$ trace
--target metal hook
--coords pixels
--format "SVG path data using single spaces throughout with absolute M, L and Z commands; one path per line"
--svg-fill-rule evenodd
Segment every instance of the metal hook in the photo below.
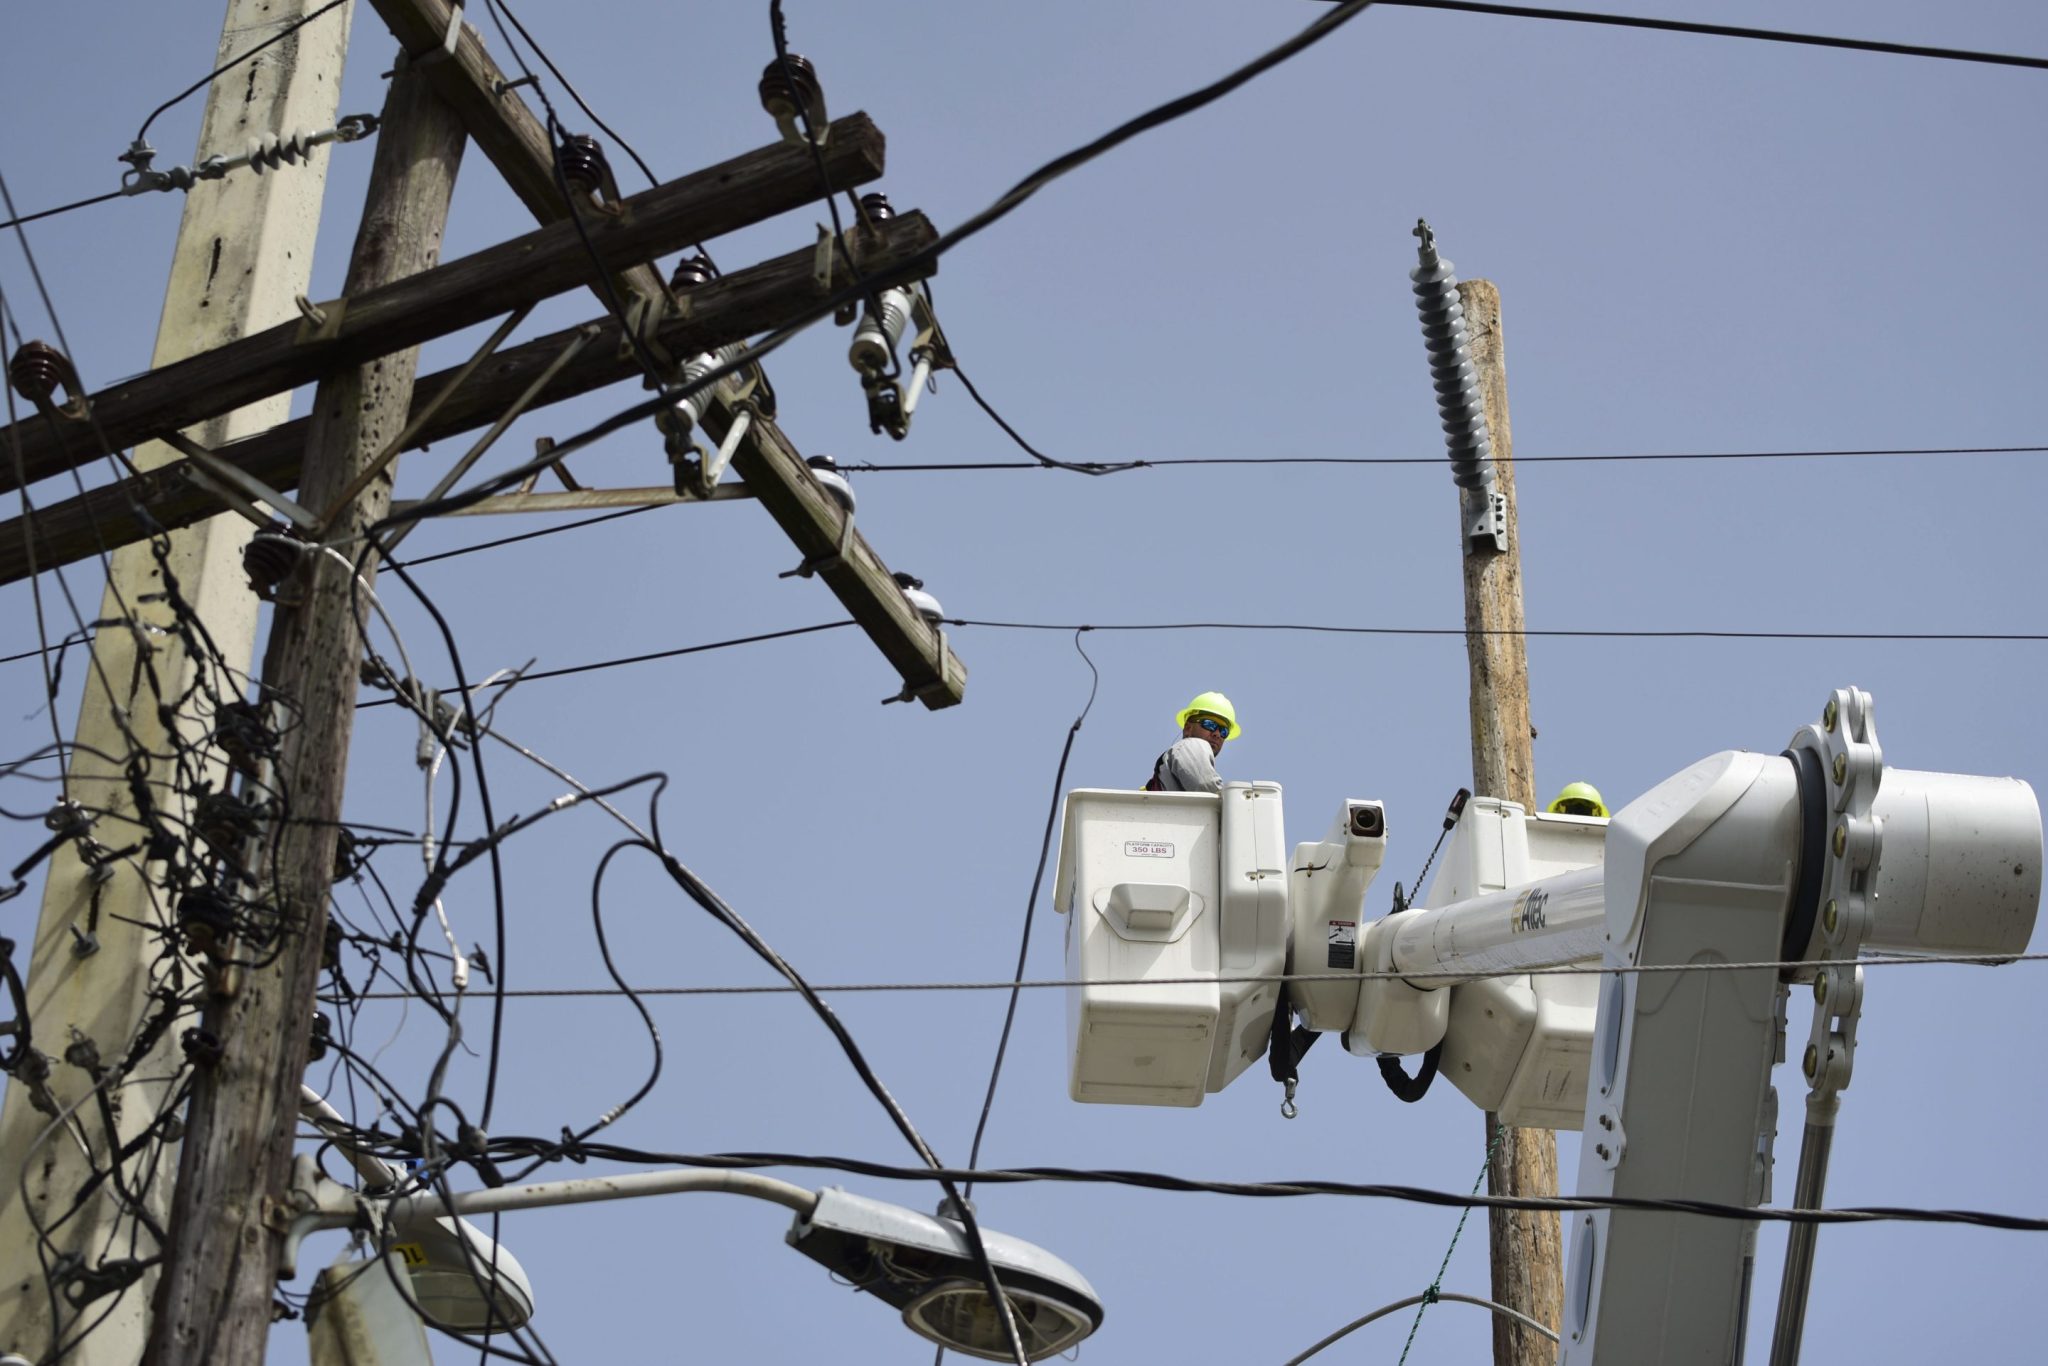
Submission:
M 1285 1094 L 1280 1112 L 1285 1119 L 1291 1120 L 1297 1117 L 1298 1111 L 1294 1098 L 1297 1090 L 1297 1080 L 1290 1078 L 1284 1082 Z

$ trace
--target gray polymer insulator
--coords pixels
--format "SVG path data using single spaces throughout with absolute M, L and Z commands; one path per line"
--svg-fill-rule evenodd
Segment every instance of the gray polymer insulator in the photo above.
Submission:
M 1439 256 L 1427 221 L 1419 220 L 1414 234 L 1420 239 L 1418 266 L 1410 272 L 1455 483 L 1461 488 L 1490 494 L 1495 484 L 1489 428 L 1477 377 L 1470 360 L 1464 317 L 1453 263 Z

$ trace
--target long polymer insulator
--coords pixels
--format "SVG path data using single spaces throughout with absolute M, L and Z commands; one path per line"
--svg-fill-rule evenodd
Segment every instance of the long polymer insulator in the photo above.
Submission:
M 1453 263 L 1437 254 L 1433 234 L 1426 221 L 1418 220 L 1415 234 L 1419 240 L 1419 264 L 1410 274 L 1429 358 L 1430 368 L 1455 483 L 1463 489 L 1491 492 L 1495 483 L 1489 427 L 1477 376 L 1470 359 L 1464 316 Z

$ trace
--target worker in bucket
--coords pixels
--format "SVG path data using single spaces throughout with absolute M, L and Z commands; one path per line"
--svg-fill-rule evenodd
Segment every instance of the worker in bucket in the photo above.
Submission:
M 1563 787 L 1546 810 L 1550 813 L 1608 818 L 1610 813 L 1598 789 L 1584 781 L 1575 781 Z
M 1210 691 L 1198 694 L 1175 717 L 1181 728 L 1181 738 L 1159 756 L 1145 790 L 1221 793 L 1222 781 L 1214 762 L 1226 740 L 1235 738 L 1241 733 L 1231 701 L 1223 693 Z

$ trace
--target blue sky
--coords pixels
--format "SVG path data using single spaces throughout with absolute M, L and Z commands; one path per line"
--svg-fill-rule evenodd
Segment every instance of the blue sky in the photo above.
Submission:
M 975 384 L 1040 448 L 1069 459 L 1442 453 L 1407 277 L 1420 215 L 1462 273 L 1500 285 L 1518 455 L 2037 445 L 2045 311 L 2039 135 L 2048 95 L 2041 72 L 1496 18 L 1378 9 L 1249 88 L 1080 170 L 945 260 L 935 286 L 946 329 Z M 816 982 L 984 981 L 1010 973 L 1060 744 L 1091 683 L 1065 634 L 956 628 L 968 701 L 945 713 L 877 705 L 898 681 L 853 630 L 521 686 L 498 711 L 505 730 L 589 783 L 665 770 L 671 847 Z M 2039 633 L 2039 454 L 1527 465 L 1519 471 L 1528 624 L 1534 629 Z M 1461 623 L 1455 492 L 1440 466 L 855 475 L 866 536 L 967 619 L 1096 624 L 1215 620 L 1441 628 Z M 1044 160 L 1276 43 L 1318 11 L 1297 2 L 789 3 L 791 45 L 817 63 L 832 111 L 868 110 L 889 137 L 889 195 L 951 227 Z M 1529 643 L 1539 788 L 1590 778 L 1617 804 L 1717 749 L 1778 750 L 1837 685 L 1871 689 L 1888 760 L 1909 767 L 2045 778 L 2041 643 L 1536 638 Z M 1228 691 L 1247 731 L 1222 757 L 1227 775 L 1285 784 L 1290 840 L 1318 837 L 1344 796 L 1385 799 L 1392 845 L 1369 915 L 1423 862 L 1446 798 L 1469 779 L 1464 654 L 1459 639 L 1197 632 L 1086 637 L 1102 686 L 1074 749 L 1068 785 L 1136 785 L 1193 691 Z M 983 1190 L 983 1221 L 1052 1248 L 1091 1276 L 1110 1312 L 1084 1361 L 1282 1361 L 1348 1319 L 1430 1283 L 1456 1214 L 1375 1202 L 1285 1201 L 1042 1187 Z M 507 1217 L 505 1236 L 537 1283 L 540 1331 L 561 1361 L 925 1361 L 893 1318 L 782 1248 L 780 1214 L 747 1202 L 696 1197 Z M 474 676 L 537 657 L 543 669 L 836 619 L 839 610 L 760 508 L 741 502 L 667 510 L 420 569 Z M 1326 1046 L 1305 1061 L 1299 1120 L 1255 1071 L 1194 1112 L 1075 1106 L 1066 1099 L 1063 1000 L 1027 992 L 983 1155 L 986 1163 L 1140 1168 L 1227 1179 L 1327 1178 L 1467 1189 L 1484 1150 L 1481 1116 L 1450 1087 L 1403 1107 L 1363 1061 Z M 2039 965 L 1873 971 L 1828 1200 L 2041 1211 L 2034 1138 L 2048 1110 L 2030 1049 Z M 787 996 L 661 999 L 664 1081 L 611 1137 L 647 1149 L 796 1151 L 910 1159 L 816 1021 Z M 129 8 L 41 7 L 0 51 L 0 167 L 24 210 L 105 191 L 141 114 L 208 68 L 219 25 L 217 0 Z M 519 12 L 562 70 L 666 178 L 773 140 L 752 88 L 771 51 L 765 5 L 527 4 Z M 1822 1234 L 1808 1358 L 1895 1362 L 2020 1355 L 2048 1254 L 2038 1235 L 1882 1225 Z M 30 239 L 90 385 L 146 369 L 179 206 L 171 195 L 117 201 L 30 228 Z M 964 1162 L 1004 1005 L 987 992 L 841 995 L 834 1004 L 941 1156 Z M 550 1135 L 614 1105 L 646 1071 L 647 1036 L 621 1000 L 513 1003 L 497 1132 Z M 842 334 L 820 326 L 771 364 L 790 436 L 845 463 L 1012 459 L 1005 437 L 944 380 L 902 446 L 870 434 Z M 514 986 L 599 986 L 590 877 L 613 831 L 581 812 L 507 846 Z M 765 972 L 651 868 L 625 863 L 604 884 L 605 928 L 638 984 L 757 984 Z M 2048 13 L 2024 2 L 1730 1 L 1713 20 L 2048 54 Z M 384 708 L 359 724 L 347 806 L 354 819 L 408 828 L 420 809 L 411 727 Z M 526 215 L 474 151 L 462 166 L 446 257 L 527 231 Z M 370 151 L 335 152 L 312 294 L 338 294 Z M 437 1041 L 424 1012 L 380 1005 L 359 1026 L 417 1095 Z M 657 484 L 668 469 L 651 423 L 576 459 L 586 483 Z M 626 386 L 525 418 L 492 458 L 503 465 L 640 397 Z M 1426 1316 L 1411 1362 L 1482 1360 L 1485 1316 L 1451 1305 Z M 342 107 L 375 111 L 393 44 L 359 6 Z M 821 211 L 802 210 L 711 244 L 728 269 L 808 244 Z M 5 751 L 48 738 L 33 665 L 0 666 Z M 499 810 L 533 811 L 562 786 L 504 751 L 488 757 Z M 458 519 L 419 530 L 416 556 L 543 524 Z M 488 941 L 489 888 L 472 873 L 447 900 L 464 941 Z M 1392 1360 L 1401 1315 L 1332 1350 L 1330 1361 Z M 191 160 L 196 98 L 151 131 L 166 160 Z M 1477 1223 L 1460 1243 L 1445 1288 L 1486 1293 Z M 30 334 L 43 334 L 11 239 L 0 280 Z M 11 652 L 35 643 L 27 592 L 0 589 Z M 1029 972 L 1061 970 L 1047 888 Z M 384 592 L 419 658 L 432 628 L 395 585 Z M 537 310 L 529 334 L 595 315 L 579 294 Z M 1774 1295 L 1783 1237 L 1764 1232 L 1758 1294 Z M 846 1179 L 850 1188 L 928 1208 L 935 1192 Z M 445 469 L 446 448 L 406 459 L 408 491 Z M 1635 0 L 1632 12 L 1706 18 L 1709 6 Z M 1797 1132 L 1780 1138 L 1779 1199 L 1789 1198 Z M 454 363 L 474 336 L 429 346 L 423 366 Z M 481 1092 L 481 1061 L 460 1058 L 454 1094 Z M 303 1359 L 299 1328 L 284 1326 L 274 1359 Z

